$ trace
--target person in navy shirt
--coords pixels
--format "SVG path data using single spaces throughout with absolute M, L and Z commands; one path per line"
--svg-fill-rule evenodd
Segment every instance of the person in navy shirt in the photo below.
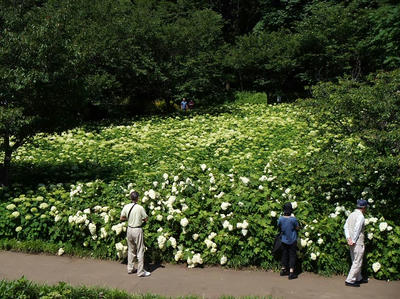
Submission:
M 280 274 L 282 276 L 288 275 L 288 279 L 294 279 L 298 276 L 294 273 L 294 269 L 296 261 L 297 239 L 297 232 L 300 228 L 297 219 L 292 214 L 293 209 L 291 203 L 285 203 L 283 210 L 283 216 L 280 216 L 278 222 L 278 226 L 281 232 L 282 252 L 282 258 L 281 260 L 282 264 L 282 268 Z

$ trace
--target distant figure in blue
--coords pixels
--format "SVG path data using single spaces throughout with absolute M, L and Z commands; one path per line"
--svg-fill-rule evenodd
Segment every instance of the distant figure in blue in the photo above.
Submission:
M 181 102 L 181 109 L 182 111 L 186 111 L 187 109 L 187 102 L 185 98 L 183 98 L 183 100 Z
M 282 276 L 288 275 L 289 280 L 297 278 L 297 276 L 294 272 L 294 269 L 296 261 L 297 239 L 297 232 L 300 228 L 297 219 L 292 214 L 293 209 L 291 203 L 286 203 L 283 208 L 283 216 L 279 216 L 278 225 L 282 233 L 281 237 L 282 247 L 282 260 L 281 258 L 282 268 L 280 274 Z

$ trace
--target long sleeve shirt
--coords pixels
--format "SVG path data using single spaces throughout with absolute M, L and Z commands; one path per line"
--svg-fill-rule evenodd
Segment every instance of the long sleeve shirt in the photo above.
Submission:
M 346 238 L 347 239 L 351 238 L 351 240 L 355 243 L 360 243 L 360 244 L 364 243 L 364 232 L 363 234 L 365 219 L 363 213 L 358 209 L 357 208 L 354 212 L 349 215 L 344 226 L 344 231 Z

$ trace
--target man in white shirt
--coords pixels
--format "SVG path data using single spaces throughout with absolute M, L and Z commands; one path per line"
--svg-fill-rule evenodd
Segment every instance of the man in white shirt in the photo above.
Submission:
M 361 283 L 367 283 L 368 281 L 363 279 L 361 273 L 364 251 L 365 251 L 364 240 L 364 232 L 365 220 L 364 215 L 366 211 L 368 204 L 366 200 L 359 199 L 361 200 L 357 200 L 357 207 L 354 212 L 349 215 L 344 226 L 344 231 L 347 241 L 347 242 L 350 247 L 350 254 L 352 262 L 351 268 L 345 282 L 345 286 L 359 287 Z
M 128 274 L 132 274 L 136 272 L 134 268 L 134 261 L 136 258 L 138 262 L 137 273 L 138 277 L 147 277 L 151 275 L 151 273 L 144 270 L 144 247 L 143 232 L 142 227 L 143 223 L 147 221 L 148 217 L 144 209 L 141 205 L 137 204 L 139 197 L 138 192 L 134 191 L 130 193 L 130 198 L 132 201 L 132 203 L 125 205 L 121 212 L 120 220 L 128 222 L 127 234 L 128 254 L 128 263 L 127 267 L 128 271 Z

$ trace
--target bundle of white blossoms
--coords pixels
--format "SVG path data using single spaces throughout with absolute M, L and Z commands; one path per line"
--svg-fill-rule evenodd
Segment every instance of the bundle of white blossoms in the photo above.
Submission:
M 117 252 L 118 259 L 119 258 L 124 258 L 128 255 L 127 254 L 128 247 L 123 245 L 123 244 L 119 242 L 120 243 L 116 243 L 115 245 Z
M 232 205 L 228 202 L 224 202 L 222 203 L 221 204 L 221 209 L 223 210 L 227 210 L 229 206 L 230 206 Z
M 220 260 L 220 264 L 223 265 L 227 263 L 227 257 L 226 256 L 222 256 Z
M 229 220 L 225 220 L 223 223 L 223 228 L 226 229 L 228 228 L 229 231 L 232 231 L 233 229 L 233 225 L 229 223 L 231 222 L 227 221 Z
M 193 268 L 199 264 L 203 264 L 203 261 L 201 257 L 200 253 L 196 253 L 198 254 L 194 254 L 192 258 L 189 257 L 187 260 L 188 268 Z
M 243 236 L 246 236 L 248 232 L 247 228 L 249 224 L 245 219 L 242 223 L 238 222 L 240 223 L 237 223 L 237 228 L 241 228 L 242 229 L 241 232 Z
M 379 262 L 375 262 L 374 264 L 373 262 L 372 268 L 375 273 L 379 271 L 381 267 L 381 264 Z
M 158 236 L 157 240 L 159 248 L 162 249 L 163 249 L 167 240 L 167 238 L 163 235 L 159 235 L 161 236 Z
M 123 222 L 116 225 L 113 225 L 111 228 L 112 231 L 115 231 L 116 235 L 119 235 L 121 232 L 126 230 L 125 223 L 126 222 Z

